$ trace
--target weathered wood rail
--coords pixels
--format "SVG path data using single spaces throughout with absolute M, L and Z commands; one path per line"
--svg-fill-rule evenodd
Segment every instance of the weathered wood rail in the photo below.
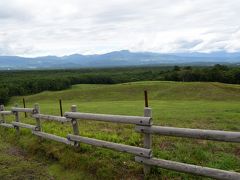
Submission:
M 238 132 L 219 131 L 215 130 L 204 130 L 200 129 L 180 128 L 168 127 L 156 126 L 148 127 L 140 126 L 136 126 L 135 130 L 138 132 L 144 133 L 159 134 L 157 135 L 171 136 L 182 137 L 199 139 L 212 140 L 217 141 L 232 142 L 236 142 L 240 143 L 240 133 Z
M 152 113 L 151 108 L 145 106 L 144 112 L 144 116 L 130 116 L 116 115 L 98 114 L 77 112 L 77 108 L 74 104 L 71 108 L 71 112 L 65 112 L 63 117 L 61 116 L 57 116 L 40 114 L 39 106 L 37 104 L 32 108 L 27 108 L 13 107 L 10 111 L 6 111 L 3 105 L 0 106 L 0 126 L 11 128 L 15 128 L 18 133 L 19 133 L 20 128 L 26 128 L 31 130 L 33 135 L 59 142 L 73 146 L 78 146 L 80 142 L 94 146 L 112 149 L 117 151 L 129 153 L 135 155 L 135 161 L 144 165 L 144 174 L 147 175 L 150 171 L 151 166 L 158 166 L 162 168 L 186 173 L 218 179 L 233 180 L 240 180 L 240 173 L 205 167 L 189 164 L 154 158 L 152 155 L 151 144 L 152 146 L 152 134 L 167 136 L 201 139 L 218 141 L 240 143 L 240 132 L 221 131 L 197 129 L 181 128 L 157 126 L 152 125 Z M 80 136 L 79 129 L 77 121 L 82 119 L 116 123 L 135 124 L 135 132 L 143 133 L 144 137 L 143 143 L 144 147 L 139 147 L 116 143 Z M 47 133 L 41 131 L 41 120 L 65 123 L 71 122 L 73 129 L 73 134 L 68 134 L 66 138 Z M 19 113 L 21 112 L 26 113 L 30 113 L 31 117 L 36 119 L 36 125 L 25 124 L 20 122 Z M 5 116 L 9 116 L 14 115 L 16 120 L 10 124 L 5 121 Z

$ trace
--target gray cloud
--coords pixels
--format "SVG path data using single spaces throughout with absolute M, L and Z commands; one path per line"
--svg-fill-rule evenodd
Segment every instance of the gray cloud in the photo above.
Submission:
M 240 51 L 240 22 L 238 18 L 240 15 L 240 5 L 239 0 L 174 0 L 170 1 L 166 0 L 111 0 L 106 1 L 88 0 L 43 0 L 39 1 L 23 0 L 0 0 L 0 54 L 31 56 L 46 55 L 62 55 L 74 53 L 82 53 L 86 54 L 95 53 L 103 53 L 115 50 L 128 49 L 136 51 L 174 52 L 189 51 L 201 51 L 205 52 L 222 50 L 231 51 Z
M 30 20 L 31 18 L 31 16 L 27 10 L 26 12 L 22 5 L 14 1 L 10 0 L 9 1 L 3 0 L 4 1 L 0 1 L 0 21 L 7 20 L 5 21 L 18 20 L 24 20 L 22 21 Z
M 175 43 L 179 44 L 179 46 L 183 49 L 188 50 L 195 47 L 203 42 L 202 40 L 198 40 L 188 41 L 184 40 L 180 40 Z

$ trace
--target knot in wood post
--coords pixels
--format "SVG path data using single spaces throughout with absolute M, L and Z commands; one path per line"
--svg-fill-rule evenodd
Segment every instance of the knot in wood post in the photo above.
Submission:
M 79 135 L 79 129 L 77 119 L 73 118 L 72 117 L 71 121 L 73 129 L 74 136 L 75 135 Z M 77 112 L 77 106 L 76 105 L 72 105 L 71 108 L 71 112 Z M 76 140 L 74 143 L 75 148 L 76 147 L 80 146 L 79 145 L 79 144 Z

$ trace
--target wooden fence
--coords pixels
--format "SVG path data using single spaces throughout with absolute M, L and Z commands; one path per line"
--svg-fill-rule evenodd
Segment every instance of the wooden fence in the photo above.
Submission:
M 162 168 L 202 176 L 219 179 L 234 180 L 240 180 L 240 173 L 205 167 L 165 160 L 152 157 L 152 152 L 151 148 L 152 140 L 152 134 L 155 134 L 165 136 L 170 136 L 201 139 L 219 141 L 240 143 L 240 132 L 219 131 L 213 130 L 192 129 L 184 128 L 166 127 L 153 125 L 151 108 L 145 106 L 144 112 L 144 116 L 130 116 L 116 115 L 98 114 L 77 112 L 77 108 L 74 104 L 71 108 L 71 112 L 65 112 L 63 117 L 59 116 L 56 116 L 40 114 L 39 106 L 37 104 L 32 108 L 27 108 L 13 107 L 10 111 L 6 111 L 2 104 L 0 108 L 0 116 L 1 114 L 0 126 L 17 129 L 16 130 L 18 134 L 21 128 L 26 128 L 31 130 L 33 135 L 63 143 L 73 146 L 79 146 L 79 143 L 83 143 L 95 146 L 112 149 L 117 151 L 129 153 L 135 155 L 135 161 L 144 165 L 144 174 L 146 175 L 150 173 L 151 166 L 158 166 Z M 136 132 L 143 133 L 144 137 L 144 147 L 139 147 L 116 143 L 85 137 L 79 135 L 79 129 L 77 120 L 90 120 L 110 122 L 117 123 L 134 124 Z M 41 129 L 41 120 L 54 121 L 64 123 L 72 123 L 73 134 L 68 134 L 66 138 L 43 132 Z M 36 125 L 25 124 L 20 122 L 19 114 L 20 112 L 29 113 L 32 117 L 36 119 Z M 15 121 L 10 124 L 6 123 L 5 118 L 8 115 L 15 115 Z

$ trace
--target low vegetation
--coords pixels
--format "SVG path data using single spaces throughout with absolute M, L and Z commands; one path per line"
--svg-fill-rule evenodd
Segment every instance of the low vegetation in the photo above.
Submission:
M 64 111 L 69 111 L 71 105 L 76 104 L 80 112 L 88 112 L 112 114 L 135 115 L 143 115 L 143 90 L 147 89 L 149 93 L 149 103 L 153 110 L 153 114 L 154 124 L 167 126 L 240 131 L 240 85 L 235 85 L 219 83 L 187 82 L 146 81 L 144 82 L 127 83 L 110 85 L 93 85 L 86 84 L 76 85 L 69 89 L 55 92 L 48 91 L 28 96 L 25 97 L 28 107 L 33 107 L 34 103 L 39 103 L 42 113 L 46 114 L 59 115 L 58 99 L 62 98 Z M 6 142 L 16 146 L 36 160 L 47 164 L 48 174 L 52 177 L 58 179 L 65 174 L 69 174 L 69 179 L 82 179 L 86 178 L 97 179 L 139 179 L 143 178 L 142 167 L 143 166 L 134 162 L 134 156 L 128 154 L 82 144 L 79 148 L 68 147 L 66 145 L 46 140 L 42 140 L 32 135 L 30 131 L 22 129 L 20 138 L 17 138 L 14 131 L 0 127 L 0 134 L 2 139 L 1 146 L 4 146 Z M 155 157 L 227 170 L 240 172 L 240 144 L 230 143 L 216 142 L 183 138 L 178 138 L 159 136 L 154 136 L 153 143 L 153 151 Z M 130 125 L 97 122 L 91 121 L 79 121 L 80 135 L 114 142 L 132 145 L 141 146 L 143 142 L 140 134 L 134 132 L 134 126 Z M 190 175 L 162 169 L 154 167 L 148 179 L 204 179 Z M 43 131 L 65 137 L 68 133 L 72 133 L 72 129 L 70 124 L 63 124 L 52 122 L 42 122 Z M 16 103 L 21 104 L 23 96 L 12 97 L 7 107 L 9 108 Z M 26 118 L 22 115 L 20 121 L 35 124 L 35 120 L 30 118 Z M 12 121 L 14 117 L 9 117 L 8 122 Z M 42 177 L 38 173 L 35 177 Z M 0 163 L 4 162 L 0 157 Z
M 36 177 L 43 179 L 52 179 L 46 174 L 48 174 L 46 168 L 44 167 L 44 163 L 40 163 L 36 161 L 28 159 L 27 154 L 24 152 L 18 147 L 12 145 L 3 140 L 2 136 L 1 135 L 0 142 L 0 179 L 15 179 L 13 180 L 20 179 L 32 179 Z

